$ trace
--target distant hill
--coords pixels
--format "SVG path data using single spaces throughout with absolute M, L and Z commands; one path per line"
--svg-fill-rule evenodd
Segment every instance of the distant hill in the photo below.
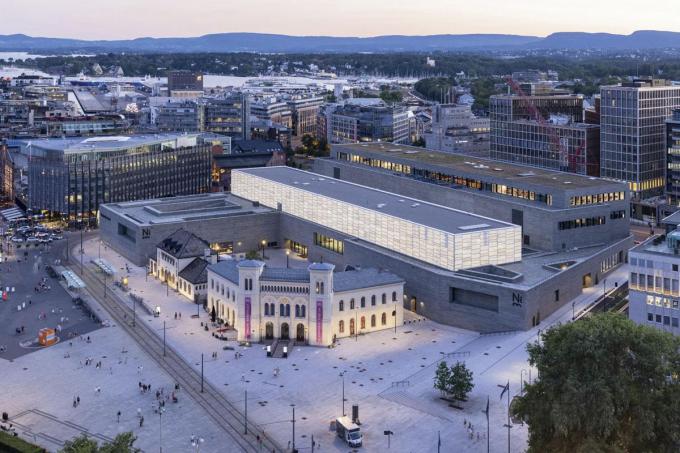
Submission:
M 22 34 L 0 35 L 0 51 L 51 52 L 138 52 L 145 53 L 156 52 L 227 52 L 328 53 L 371 52 L 422 52 L 464 50 L 539 49 L 644 49 L 680 47 L 680 33 L 657 31 L 637 31 L 629 35 L 622 35 L 602 33 L 560 32 L 543 37 L 497 34 L 454 34 L 418 36 L 393 35 L 362 38 L 354 37 L 301 36 L 253 33 L 225 33 L 183 38 L 155 38 L 145 37 L 129 40 L 93 41 L 43 37 L 32 37 Z

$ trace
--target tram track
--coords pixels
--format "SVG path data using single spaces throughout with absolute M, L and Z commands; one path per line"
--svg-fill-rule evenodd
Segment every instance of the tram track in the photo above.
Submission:
M 92 270 L 84 266 L 81 273 L 80 265 L 68 266 L 74 272 L 84 281 L 90 294 L 95 298 L 117 324 L 121 326 L 154 361 L 180 385 L 183 391 L 187 393 L 234 442 L 244 452 L 258 452 L 265 451 L 280 452 L 285 451 L 259 427 L 254 423 L 248 422 L 248 434 L 245 434 L 245 420 L 242 412 L 227 400 L 221 392 L 207 381 L 203 380 L 203 393 L 201 389 L 201 378 L 197 371 L 178 354 L 171 346 L 165 345 L 165 358 L 163 354 L 164 347 L 162 340 L 146 324 L 138 322 L 132 325 L 134 317 L 133 311 L 111 288 L 105 292 L 103 283 Z

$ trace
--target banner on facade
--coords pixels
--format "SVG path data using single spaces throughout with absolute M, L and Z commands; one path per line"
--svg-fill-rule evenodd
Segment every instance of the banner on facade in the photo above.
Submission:
M 245 334 L 245 338 L 249 340 L 251 337 L 251 298 L 249 297 L 245 297 L 245 328 L 244 326 Z
M 318 300 L 316 304 L 316 340 L 317 344 L 323 343 L 323 301 Z

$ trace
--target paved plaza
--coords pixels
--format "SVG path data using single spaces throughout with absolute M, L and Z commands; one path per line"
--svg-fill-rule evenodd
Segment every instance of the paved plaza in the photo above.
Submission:
M 200 372 L 202 353 L 205 377 L 243 412 L 247 399 L 249 424 L 256 424 L 285 447 L 293 444 L 292 414 L 295 407 L 295 446 L 301 451 L 311 451 L 312 437 L 316 443 L 315 451 L 346 452 L 350 450 L 330 429 L 331 420 L 343 414 L 342 383 L 345 387 L 345 412 L 351 416 L 351 405 L 358 404 L 364 439 L 363 451 L 384 451 L 387 447 L 386 429 L 393 432 L 390 449 L 397 452 L 435 452 L 439 433 L 443 451 L 486 452 L 486 417 L 482 411 L 490 398 L 490 451 L 507 451 L 507 399 L 500 399 L 501 386 L 509 381 L 512 397 L 520 392 L 520 377 L 527 381 L 536 374 L 527 364 L 526 344 L 537 339 L 538 329 L 495 335 L 483 335 L 431 322 L 410 314 L 404 326 L 340 341 L 336 348 L 294 347 L 288 359 L 268 359 L 262 345 L 243 346 L 213 337 L 208 314 L 146 273 L 144 268 L 133 266 L 95 238 L 85 241 L 84 265 L 93 266 L 91 260 L 101 256 L 117 270 L 116 279 L 127 276 L 131 292 L 144 298 L 151 305 L 161 307 L 161 316 L 153 317 L 137 307 L 138 321 L 147 323 L 162 339 L 164 322 L 167 343 Z M 137 445 L 147 452 L 156 451 L 161 440 L 160 417 L 155 413 L 156 389 L 163 388 L 165 394 L 172 391 L 174 383 L 117 325 L 89 332 L 91 342 L 77 339 L 10 360 L 0 360 L 0 370 L 6 390 L 0 394 L 0 407 L 9 412 L 21 435 L 54 451 L 64 441 L 83 432 L 103 441 L 129 429 L 139 436 Z M 200 451 L 229 452 L 229 439 L 194 402 L 179 391 L 179 403 L 168 403 L 162 419 L 164 452 L 191 452 L 190 437 L 197 434 L 205 440 Z M 450 407 L 432 386 L 436 364 L 443 358 L 450 363 L 463 360 L 474 373 L 475 388 L 461 409 Z M 517 424 L 511 428 L 511 452 L 526 450 L 527 427 Z M 540 329 L 572 319 L 571 303 L 541 323 Z M 575 311 L 587 307 L 602 290 L 602 285 L 588 289 L 576 300 Z M 281 250 L 267 250 L 267 264 L 286 266 L 286 258 Z M 626 268 L 621 268 L 607 278 L 608 286 L 625 280 Z M 305 267 L 305 261 L 290 255 L 290 267 Z M 108 289 L 132 300 L 109 280 Z M 139 382 L 152 385 L 152 392 L 140 393 Z M 140 429 L 138 408 L 146 420 Z M 74 409 L 72 402 L 76 395 L 82 403 Z M 106 320 L 106 314 L 99 307 L 95 311 Z M 118 423 L 115 415 L 119 409 L 123 413 Z M 464 424 L 473 423 L 471 432 Z M 89 357 L 93 364 L 84 365 Z

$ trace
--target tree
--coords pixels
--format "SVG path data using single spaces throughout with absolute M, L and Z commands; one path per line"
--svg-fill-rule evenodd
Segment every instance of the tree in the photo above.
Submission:
M 412 146 L 422 147 L 426 147 L 426 142 L 424 137 L 419 137 L 419 138 L 415 140 L 412 144 Z
M 255 250 L 251 250 L 251 251 L 246 252 L 245 258 L 248 260 L 259 260 L 260 258 L 259 252 Z
M 99 446 L 96 440 L 89 438 L 85 434 L 66 442 L 60 453 L 138 453 L 142 451 L 133 445 L 136 440 L 136 438 L 132 432 L 125 432 L 116 436 L 112 442 Z
M 613 452 L 676 452 L 680 443 L 680 432 L 676 429 L 680 422 L 680 340 L 668 333 L 646 326 L 640 326 L 618 314 L 604 314 L 552 328 L 543 334 L 541 342 L 528 345 L 529 362 L 538 368 L 540 378 L 526 386 L 526 393 L 516 401 L 513 414 L 529 424 L 529 452 Z
M 474 387 L 473 380 L 473 373 L 466 366 L 463 362 L 458 362 L 451 367 L 447 384 L 447 391 L 455 399 L 463 401 L 467 399 L 467 396 Z
M 438 366 L 435 373 L 434 382 L 434 388 L 440 391 L 441 394 L 443 395 L 447 393 L 448 385 L 450 378 L 450 372 L 447 364 L 445 361 L 441 361 Z

